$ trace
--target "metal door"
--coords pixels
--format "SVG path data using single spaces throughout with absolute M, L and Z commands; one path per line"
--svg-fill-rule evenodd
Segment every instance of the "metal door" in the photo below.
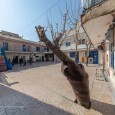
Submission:
M 112 51 L 111 54 L 111 66 L 114 70 L 114 51 Z
M 90 51 L 90 57 L 94 58 L 93 59 L 93 64 L 98 64 L 98 51 Z
M 98 51 L 94 51 L 93 59 L 93 63 L 96 64 L 98 64 Z

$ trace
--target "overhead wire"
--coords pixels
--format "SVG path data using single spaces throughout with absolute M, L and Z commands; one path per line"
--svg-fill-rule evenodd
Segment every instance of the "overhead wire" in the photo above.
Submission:
M 34 20 L 29 24 L 26 26 L 21 30 L 19 32 L 23 31 L 27 28 L 33 23 L 39 19 L 44 15 L 47 13 L 48 14 L 49 9 L 50 11 L 51 22 L 52 24 L 52 22 L 51 9 L 61 1 L 61 0 L 58 1 L 51 7 L 44 12 L 44 13 Z M 72 6 L 72 1 L 71 4 Z M 71 8 L 72 8 L 72 7 L 71 6 Z
M 32 24 L 38 20 L 47 13 L 47 11 L 51 9 L 57 5 L 58 3 L 62 1 L 63 0 L 59 0 L 55 3 L 49 8 L 38 17 L 32 21 L 32 22 L 27 25 L 22 29 L 17 33 L 19 33 L 23 31 L 27 28 Z
M 28 24 L 27 26 L 24 27 L 22 30 L 18 31 L 21 32 L 24 31 L 25 29 L 28 28 L 30 25 L 37 21 L 39 19 L 44 15 L 47 13 L 48 16 L 48 11 L 50 11 L 50 16 L 51 16 L 51 23 L 52 23 L 52 15 L 51 15 L 51 9 L 56 6 L 58 3 L 61 2 L 61 0 L 58 0 L 55 4 L 52 5 L 50 8 L 49 8 L 43 13 L 41 15 L 31 22 L 31 23 Z M 73 9 L 72 9 L 72 1 L 70 0 L 70 8 L 72 13 L 71 19 L 73 17 L 74 18 Z M 81 14 L 80 14 L 80 9 L 82 9 L 80 2 L 79 2 L 78 17 L 80 17 Z M 80 27 L 83 25 L 80 25 L 80 26 L 78 24 L 79 28 L 78 28 L 78 31 L 79 31 Z M 72 28 L 70 26 L 70 23 L 68 27 Z M 32 35 L 32 33 L 28 35 Z M 75 0 L 75 3 L 76 3 L 76 0 Z M 74 20 L 75 21 L 75 20 Z M 33 32 L 34 33 L 34 32 Z

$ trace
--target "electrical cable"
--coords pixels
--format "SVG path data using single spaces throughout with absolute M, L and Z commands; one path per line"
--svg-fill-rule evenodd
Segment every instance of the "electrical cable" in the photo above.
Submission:
M 50 10 L 54 7 L 60 2 L 63 0 L 59 0 L 55 3 L 43 13 L 38 17 L 35 19 L 30 23 L 18 32 L 19 33 L 23 31 L 27 28 L 32 24 L 42 17 L 42 16 L 46 14 L 48 10 Z

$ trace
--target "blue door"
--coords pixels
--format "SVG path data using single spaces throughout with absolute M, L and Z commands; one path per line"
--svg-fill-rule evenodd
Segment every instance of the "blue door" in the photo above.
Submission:
M 76 57 L 76 63 L 79 63 L 79 52 L 77 52 Z M 70 52 L 70 58 L 75 58 L 75 52 Z
M 93 64 L 98 64 L 98 51 L 90 51 L 90 57 L 94 58 L 93 59 Z
M 114 70 L 114 52 L 115 51 L 111 52 L 111 66 Z
M 98 64 L 98 51 L 94 51 L 93 59 L 93 63 L 96 64 Z
M 74 58 L 75 56 L 75 52 L 70 52 L 70 58 Z

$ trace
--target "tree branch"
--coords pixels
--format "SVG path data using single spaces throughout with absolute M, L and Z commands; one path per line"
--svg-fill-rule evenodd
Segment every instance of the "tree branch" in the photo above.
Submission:
M 65 52 L 64 54 L 60 49 L 50 42 L 46 36 L 45 31 L 44 33 L 44 28 L 40 26 L 34 28 L 36 29 L 39 39 L 40 39 L 40 41 L 44 42 L 49 49 L 62 61 L 65 63 L 66 63 L 71 60 L 66 54 L 65 56 Z

